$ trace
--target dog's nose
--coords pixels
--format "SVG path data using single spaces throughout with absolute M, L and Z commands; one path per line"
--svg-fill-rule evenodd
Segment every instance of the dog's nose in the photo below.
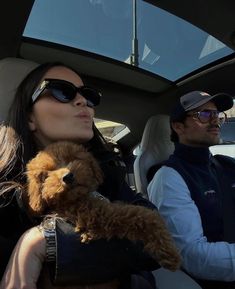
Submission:
M 74 180 L 74 177 L 73 172 L 72 174 L 71 172 L 63 176 L 63 181 L 67 184 L 72 184 Z

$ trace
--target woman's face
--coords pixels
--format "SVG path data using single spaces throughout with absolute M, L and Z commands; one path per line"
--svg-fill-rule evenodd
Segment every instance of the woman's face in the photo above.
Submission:
M 93 136 L 93 131 L 92 127 L 94 114 L 94 109 L 88 106 L 85 98 L 78 93 L 72 101 L 67 103 L 62 103 L 57 100 L 51 95 L 50 96 L 49 89 L 47 93 L 42 93 L 34 104 L 29 117 L 29 126 L 35 137 L 37 143 L 41 146 L 45 146 L 56 141 L 63 140 L 74 141 L 78 143 L 84 143 L 90 140 Z M 50 69 L 44 76 L 42 80 L 46 78 L 59 79 L 69 81 L 78 87 L 83 85 L 81 78 L 73 71 L 63 66 L 59 66 Z

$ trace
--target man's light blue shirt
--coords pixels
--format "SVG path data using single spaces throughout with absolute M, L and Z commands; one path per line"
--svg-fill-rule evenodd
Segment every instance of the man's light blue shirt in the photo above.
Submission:
M 225 281 L 235 281 L 235 244 L 230 244 L 226 242 L 207 242 L 207 238 L 203 234 L 203 230 L 200 215 L 196 205 L 192 199 L 188 188 L 185 182 L 179 173 L 172 168 L 164 166 L 158 170 L 148 187 L 148 193 L 150 201 L 154 203 L 165 220 L 168 228 L 171 233 L 181 253 L 183 261 L 182 265 L 189 273 L 197 278 Z

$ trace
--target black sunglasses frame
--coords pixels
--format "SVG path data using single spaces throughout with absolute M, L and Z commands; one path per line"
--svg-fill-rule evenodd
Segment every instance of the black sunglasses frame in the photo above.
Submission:
M 78 93 L 84 97 L 87 101 L 87 106 L 89 107 L 93 107 L 99 105 L 101 96 L 102 96 L 101 92 L 95 89 L 88 86 L 83 86 L 77 87 L 73 84 L 70 82 L 64 80 L 58 79 L 53 79 L 47 78 L 49 79 L 45 79 L 35 91 L 32 96 L 32 103 L 34 104 L 40 95 L 47 89 L 51 91 L 51 95 L 57 100 L 60 102 L 64 103 L 68 103 L 73 100 L 76 96 L 77 92 Z M 56 90 L 59 91 L 61 92 L 56 94 Z

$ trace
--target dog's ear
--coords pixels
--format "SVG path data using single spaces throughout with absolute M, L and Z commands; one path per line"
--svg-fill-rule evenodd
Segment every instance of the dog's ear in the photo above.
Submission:
M 27 167 L 27 171 L 31 171 L 36 170 L 39 172 L 40 171 L 50 171 L 55 169 L 56 167 L 56 162 L 55 160 L 48 152 L 44 151 L 40 151 L 35 157 L 28 162 Z
M 42 194 L 42 190 L 43 184 L 47 176 L 47 171 L 36 170 L 32 170 L 27 172 L 28 184 L 28 192 L 27 190 L 28 198 L 29 208 L 32 214 L 36 216 L 44 213 L 46 209 L 46 202 L 43 198 Z

